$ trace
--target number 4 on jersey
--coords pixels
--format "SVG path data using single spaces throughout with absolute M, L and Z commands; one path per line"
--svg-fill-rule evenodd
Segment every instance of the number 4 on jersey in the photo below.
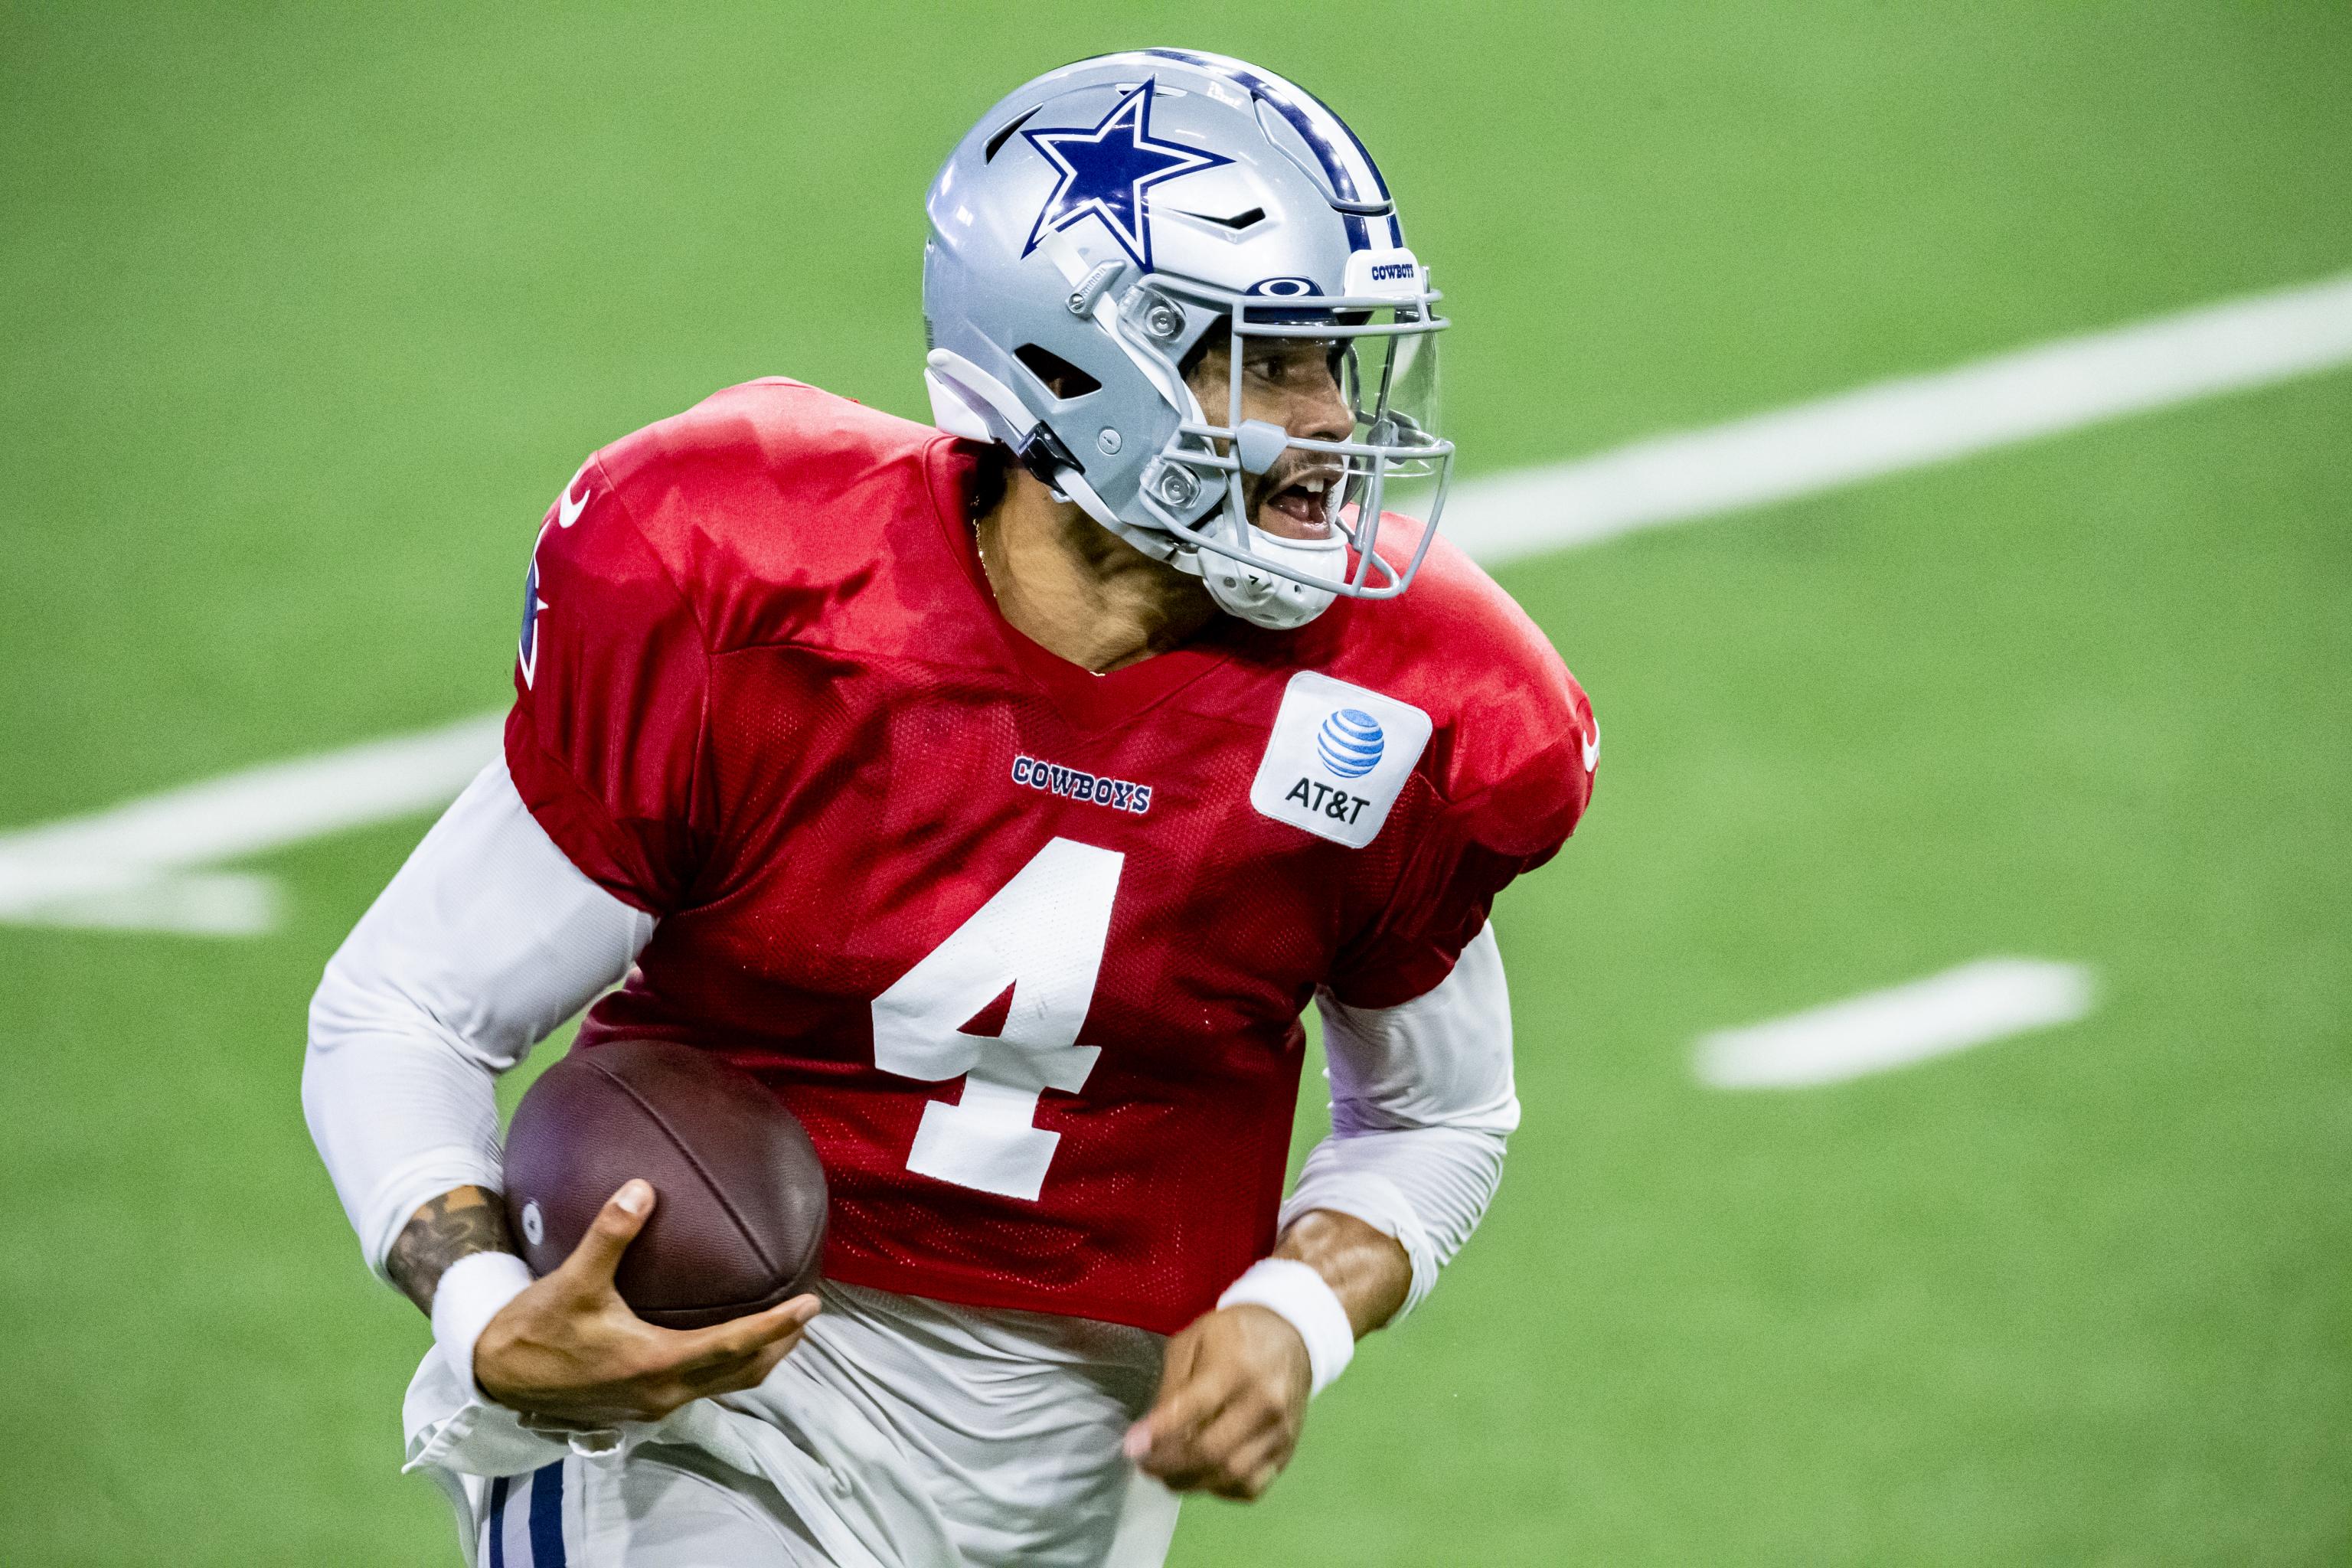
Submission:
M 1097 984 L 1123 859 L 1121 854 L 1058 837 L 1051 841 L 982 908 L 872 1003 L 876 1066 L 922 1081 L 966 1079 L 960 1102 L 927 1104 L 907 1163 L 909 1170 L 941 1181 L 1030 1201 L 1036 1199 L 1061 1135 L 1034 1125 L 1039 1095 L 1046 1088 L 1074 1093 L 1083 1087 L 1099 1055 L 1099 1047 L 1076 1044 Z M 1011 1010 L 998 1037 L 967 1035 L 961 1027 L 1012 987 Z

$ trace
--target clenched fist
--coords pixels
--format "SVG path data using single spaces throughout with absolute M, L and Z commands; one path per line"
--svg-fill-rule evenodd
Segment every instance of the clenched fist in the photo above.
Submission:
M 1129 1430 L 1124 1450 L 1141 1468 L 1178 1490 L 1200 1489 L 1243 1500 L 1258 1498 L 1287 1464 L 1298 1442 L 1311 1388 L 1311 1371 L 1306 1342 L 1286 1320 L 1265 1307 L 1244 1304 L 1211 1311 L 1182 1330 L 1169 1343 L 1160 1389 L 1152 1409 Z
M 1151 1408 L 1129 1430 L 1123 1451 L 1140 1468 L 1178 1490 L 1202 1490 L 1242 1500 L 1255 1500 L 1266 1490 L 1295 1453 L 1313 1385 L 1313 1370 L 1306 1341 L 1289 1321 L 1268 1307 L 1237 1302 L 1198 1318 L 1169 1342 L 1160 1390 Z M 1412 1279 L 1410 1259 L 1397 1241 L 1354 1215 L 1311 1209 L 1285 1230 L 1273 1256 L 1307 1263 L 1331 1287 L 1358 1338 L 1386 1323 L 1404 1303 Z

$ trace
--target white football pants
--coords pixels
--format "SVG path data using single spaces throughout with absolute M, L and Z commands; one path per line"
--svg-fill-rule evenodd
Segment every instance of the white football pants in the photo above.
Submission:
M 1160 1568 L 1176 1523 L 1177 1499 L 1125 1461 L 1118 1446 L 1126 1427 L 1148 1405 L 1158 1380 L 1162 1341 L 1141 1331 L 1074 1319 L 972 1309 L 827 1283 L 820 1287 L 825 1308 L 794 1352 L 759 1390 L 691 1404 L 666 1422 L 573 1449 L 520 1431 L 510 1414 L 480 1404 L 426 1423 L 421 1468 L 457 1500 L 474 1568 Z M 446 1405 L 456 1383 L 429 1357 L 411 1405 Z
M 572 1457 L 524 1475 L 476 1484 L 476 1568 L 835 1568 L 835 1563 L 773 1488 L 761 1479 L 729 1470 L 694 1448 L 647 1445 L 635 1450 L 625 1463 L 610 1464 Z M 1158 1568 L 1166 1551 L 1175 1509 L 1167 1494 L 1139 1487 L 1104 1568 Z
M 648 1446 L 635 1451 L 625 1462 L 605 1463 L 572 1457 L 520 1476 L 492 1480 L 478 1486 L 477 1568 L 829 1568 L 830 1562 L 772 1486 L 757 1478 L 722 1471 L 692 1448 Z

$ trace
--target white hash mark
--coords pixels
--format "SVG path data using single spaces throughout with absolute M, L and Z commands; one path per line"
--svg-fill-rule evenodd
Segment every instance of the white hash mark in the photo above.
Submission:
M 1929 977 L 1759 1024 L 1707 1034 L 1697 1042 L 1693 1063 L 1700 1081 L 1719 1089 L 1786 1089 L 1832 1083 L 1881 1072 L 2083 1018 L 2093 1009 L 2095 992 L 2090 972 L 2081 965 L 2021 958 L 1986 958 Z

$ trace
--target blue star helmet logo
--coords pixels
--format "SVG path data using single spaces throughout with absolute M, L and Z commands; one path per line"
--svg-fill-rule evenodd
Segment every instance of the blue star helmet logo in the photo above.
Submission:
M 1152 265 L 1146 192 L 1163 181 L 1233 162 L 1229 158 L 1150 139 L 1149 120 L 1155 82 L 1150 79 L 1123 96 L 1104 121 L 1092 127 L 1023 132 L 1024 136 L 1059 173 L 1057 184 L 1036 219 L 1022 255 L 1031 254 L 1047 229 L 1064 230 L 1089 216 L 1098 218 L 1129 256 L 1147 272 Z

